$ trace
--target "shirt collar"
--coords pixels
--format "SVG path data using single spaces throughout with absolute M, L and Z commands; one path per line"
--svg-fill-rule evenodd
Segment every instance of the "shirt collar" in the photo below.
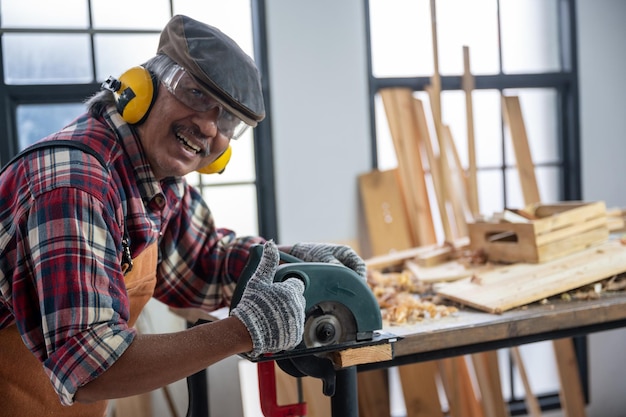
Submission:
M 104 118 L 110 126 L 116 133 L 132 164 L 139 190 L 141 195 L 145 202 L 149 202 L 156 196 L 163 193 L 160 182 L 155 178 L 151 168 L 143 152 L 143 149 L 135 130 L 121 116 L 114 105 L 109 105 L 104 112 Z

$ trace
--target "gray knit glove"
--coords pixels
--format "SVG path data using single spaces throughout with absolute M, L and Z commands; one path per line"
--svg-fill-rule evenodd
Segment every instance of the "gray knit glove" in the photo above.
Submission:
M 306 262 L 320 262 L 344 265 L 351 269 L 364 278 L 367 276 L 367 269 L 364 261 L 351 247 L 344 245 L 321 243 L 296 243 L 289 251 L 290 254 Z
M 244 323 L 250 333 L 253 344 L 253 350 L 249 356 L 257 357 L 264 353 L 272 353 L 291 349 L 298 345 L 302 339 L 304 326 L 306 302 L 303 293 L 305 288 L 303 282 L 296 278 L 290 278 L 282 282 L 273 282 L 276 270 L 279 264 L 279 251 L 274 242 L 270 240 L 264 244 L 262 257 L 256 270 L 248 282 L 241 299 L 235 308 L 229 314 L 236 317 Z

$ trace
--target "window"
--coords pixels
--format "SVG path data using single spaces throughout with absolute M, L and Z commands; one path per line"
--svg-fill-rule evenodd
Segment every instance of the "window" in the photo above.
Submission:
M 370 100 L 373 159 L 371 168 L 383 170 L 397 168 L 398 162 L 381 93 L 384 88 L 403 87 L 412 90 L 414 96 L 424 103 L 431 137 L 437 138 L 432 119 L 428 90 L 439 77 L 440 81 L 441 122 L 449 126 L 462 169 L 468 170 L 470 158 L 466 94 L 463 88 L 464 46 L 467 48 L 474 87 L 471 91 L 479 206 L 481 215 L 490 215 L 506 208 L 523 208 L 524 203 L 512 145 L 503 117 L 502 96 L 519 96 L 541 198 L 545 202 L 580 199 L 580 178 L 578 110 L 574 0 L 528 0 L 518 1 L 496 0 L 366 0 L 366 26 L 369 37 Z M 512 411 L 524 410 L 522 384 L 503 350 L 500 355 L 506 399 L 510 401 Z M 535 387 L 544 407 L 558 406 L 558 379 L 554 373 L 552 378 L 544 379 Z M 524 358 L 546 371 L 545 355 L 551 355 L 550 346 L 540 343 L 522 347 Z M 439 243 L 446 238 L 442 224 L 434 218 Z M 585 355 L 578 355 L 582 374 L 586 373 Z M 436 197 L 430 184 L 429 199 L 436 211 Z M 575 341 L 580 354 L 586 348 L 582 338 Z M 433 182 L 427 169 L 427 181 Z
M 139 0 L 131 2 L 120 0 L 68 0 L 62 4 L 42 0 L 0 0 L 1 25 L 0 29 L 2 65 L 0 71 L 0 95 L 6 99 L 2 101 L 3 134 L 4 140 L 0 142 L 0 159 L 4 164 L 18 151 L 67 124 L 84 110 L 83 101 L 100 88 L 100 83 L 111 75 L 118 76 L 130 67 L 140 64 L 155 54 L 161 28 L 173 14 L 185 14 L 218 27 L 234 39 L 251 56 L 255 57 L 255 49 L 263 49 L 263 43 L 253 44 L 253 10 L 250 0 L 233 0 L 228 2 L 181 0 Z M 233 229 L 240 235 L 262 233 L 270 237 L 275 235 L 275 221 L 271 215 L 265 214 L 260 225 L 258 213 L 269 213 L 259 205 L 272 206 L 273 188 L 271 175 L 259 180 L 267 182 L 262 188 L 266 191 L 261 200 L 257 197 L 257 165 L 254 144 L 257 136 L 268 127 L 251 129 L 238 141 L 232 141 L 233 156 L 224 174 L 210 176 L 193 173 L 188 175 L 188 181 L 199 188 L 213 211 L 219 224 Z

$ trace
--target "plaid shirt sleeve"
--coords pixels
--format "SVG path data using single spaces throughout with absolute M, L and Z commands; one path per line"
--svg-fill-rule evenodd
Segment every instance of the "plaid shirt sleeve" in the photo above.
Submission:
M 32 332 L 25 333 L 31 349 L 41 355 L 44 367 L 63 403 L 70 405 L 77 389 L 102 373 L 117 360 L 134 339 L 134 330 L 128 328 L 129 307 L 119 263 L 116 240 L 110 230 L 118 225 L 115 218 L 94 195 L 79 188 L 60 187 L 39 196 L 32 205 L 27 228 L 27 243 L 31 249 L 32 269 L 31 278 L 14 286 L 16 320 L 32 327 Z M 41 318 L 41 327 L 31 320 L 36 317 Z M 32 314 L 36 304 L 40 314 Z M 20 311 L 25 315 L 19 318 Z
M 161 259 L 158 275 L 158 282 L 154 297 L 169 305 L 182 308 L 194 307 L 209 311 L 229 305 L 238 278 L 246 263 L 251 246 L 266 241 L 261 237 L 255 236 L 237 237 L 233 231 L 223 228 L 216 228 L 213 217 L 208 207 L 196 189 L 188 187 L 183 196 L 162 237 L 161 244 Z

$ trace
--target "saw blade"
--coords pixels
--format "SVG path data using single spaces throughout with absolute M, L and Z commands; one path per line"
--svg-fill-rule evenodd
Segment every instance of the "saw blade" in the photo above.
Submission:
M 351 311 L 342 304 L 333 302 L 323 302 L 318 304 L 308 313 L 306 318 L 303 339 L 306 347 L 310 348 L 324 346 L 341 343 L 356 341 L 357 330 L 355 319 Z

